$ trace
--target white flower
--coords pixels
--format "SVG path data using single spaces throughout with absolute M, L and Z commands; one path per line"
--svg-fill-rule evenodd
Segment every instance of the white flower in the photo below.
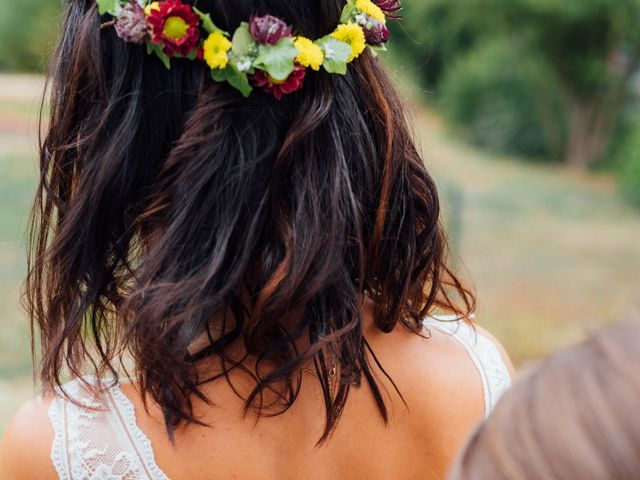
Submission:
M 335 51 L 328 45 L 327 44 L 324 48 L 324 55 L 326 59 L 331 60 L 335 58 Z
M 240 59 L 236 62 L 236 66 L 239 71 L 244 73 L 249 71 L 251 68 L 252 64 L 252 60 L 248 58 L 244 58 Z

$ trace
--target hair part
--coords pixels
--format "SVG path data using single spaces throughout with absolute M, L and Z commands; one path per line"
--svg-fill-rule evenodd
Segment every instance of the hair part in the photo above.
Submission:
M 40 151 L 40 180 L 32 215 L 26 306 L 32 323 L 34 353 L 39 336 L 41 355 L 37 373 L 45 386 L 60 386 L 65 370 L 77 378 L 88 372 L 117 379 L 123 371 L 138 382 L 145 400 L 148 396 L 162 407 L 169 433 L 182 422 L 195 422 L 191 404 L 194 395 L 209 402 L 200 387 L 214 378 L 204 378 L 197 367 L 214 357 L 224 364 L 222 377 L 239 368 L 252 375 L 256 388 L 244 399 L 247 411 L 273 415 L 286 411 L 297 398 L 302 364 L 314 362 L 324 394 L 326 417 L 324 441 L 335 427 L 352 386 L 367 382 L 385 420 L 388 412 L 373 371 L 382 368 L 363 336 L 361 304 L 366 296 L 374 301 L 376 327 L 390 333 L 399 323 L 420 335 L 423 318 L 437 308 L 467 318 L 475 308 L 474 297 L 446 266 L 446 246 L 436 185 L 426 170 L 407 127 L 402 104 L 381 64 L 368 52 L 352 63 L 345 77 L 311 72 L 302 90 L 279 101 L 260 93 L 245 99 L 226 85 L 213 83 L 205 66 L 175 60 L 170 72 L 140 47 L 122 42 L 112 29 L 100 29 L 101 19 L 93 0 L 71 0 L 49 76 L 50 116 Z M 340 19 L 341 1 L 255 0 L 200 0 L 197 7 L 211 13 L 221 27 L 230 30 L 254 13 L 281 16 L 300 33 L 314 38 L 331 31 Z M 328 372 L 334 360 L 341 380 L 333 396 Z M 204 334 L 211 344 L 194 353 L 188 350 Z M 241 343 L 246 358 L 234 359 L 228 350 Z M 265 394 L 277 392 L 277 401 L 265 403 Z M 298 313 L 292 325 L 283 321 Z M 301 340 L 309 347 L 298 352 Z M 123 367 L 129 357 L 133 367 Z

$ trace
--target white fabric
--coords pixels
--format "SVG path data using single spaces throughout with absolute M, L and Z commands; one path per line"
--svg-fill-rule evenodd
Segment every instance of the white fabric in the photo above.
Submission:
M 56 397 L 48 412 L 55 433 L 51 454 L 52 461 L 61 480 L 169 480 L 166 474 L 157 466 L 150 441 L 137 425 L 134 407 L 130 401 L 122 392 L 118 385 L 104 386 L 99 396 L 94 396 L 84 388 L 81 381 L 75 380 L 63 386 L 65 390 L 79 405 L 61 396 Z M 492 410 L 498 399 L 511 384 L 510 374 L 495 344 L 487 338 L 479 334 L 469 325 L 461 321 L 443 322 L 443 318 L 429 318 L 424 321 L 427 328 L 437 328 L 459 341 L 469 354 L 481 377 L 484 394 L 486 416 Z M 88 382 L 95 385 L 97 381 L 92 377 L 85 377 Z
M 496 345 L 492 340 L 477 332 L 473 326 L 454 317 L 440 316 L 424 319 L 424 325 L 428 328 L 436 328 L 454 338 L 464 347 L 479 373 L 481 378 L 483 388 L 485 409 L 485 418 L 489 415 L 502 395 L 511 385 L 512 381 L 510 373 L 501 354 Z
M 80 406 L 59 395 L 52 403 L 48 412 L 54 431 L 54 438 L 51 454 L 52 461 L 61 480 L 169 480 L 156 464 L 150 441 L 137 426 L 134 407 L 117 385 L 103 388 L 100 397 L 93 397 L 78 379 L 64 385 L 64 389 Z M 95 384 L 95 378 L 87 377 L 86 380 Z

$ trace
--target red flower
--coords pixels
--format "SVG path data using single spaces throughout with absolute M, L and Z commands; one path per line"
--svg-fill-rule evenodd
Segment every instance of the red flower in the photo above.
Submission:
M 402 9 L 401 0 L 372 0 L 385 14 L 388 18 L 393 19 L 399 19 L 402 17 L 397 13 Z
M 293 71 L 285 81 L 279 82 L 274 80 L 265 72 L 261 70 L 257 70 L 253 78 L 253 80 L 256 86 L 261 87 L 267 92 L 272 94 L 277 100 L 280 100 L 284 94 L 289 94 L 299 90 L 303 87 L 305 75 L 306 75 L 306 68 L 298 65 L 296 65 Z
M 197 47 L 200 39 L 200 18 L 193 10 L 191 6 L 182 4 L 181 0 L 166 0 L 159 3 L 159 9 L 152 9 L 148 17 L 148 22 L 151 28 L 152 42 L 162 44 L 164 53 L 171 58 L 177 54 L 186 56 Z
M 365 34 L 367 44 L 375 46 L 382 46 L 388 41 L 390 36 L 389 31 L 383 23 L 378 21 L 374 19 L 369 19 L 367 23 L 363 27 Z
M 256 41 L 262 44 L 271 44 L 275 45 L 282 38 L 292 36 L 292 29 L 282 20 L 271 15 L 266 15 L 264 16 L 252 16 L 250 20 L 250 33 Z

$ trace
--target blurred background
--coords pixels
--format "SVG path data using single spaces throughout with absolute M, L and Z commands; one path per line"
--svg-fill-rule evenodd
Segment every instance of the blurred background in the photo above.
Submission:
M 520 367 L 582 337 L 588 331 L 626 317 L 640 308 L 640 0 L 405 0 L 404 21 L 393 23 L 392 51 L 383 57 L 407 100 L 408 112 L 428 166 L 440 186 L 457 267 L 473 281 L 479 297 L 478 320 L 500 339 Z M 25 273 L 25 228 L 36 179 L 37 116 L 47 61 L 56 34 L 61 3 L 57 0 L 0 0 L 0 432 L 17 406 L 33 395 L 27 321 L 19 307 L 20 285 Z

